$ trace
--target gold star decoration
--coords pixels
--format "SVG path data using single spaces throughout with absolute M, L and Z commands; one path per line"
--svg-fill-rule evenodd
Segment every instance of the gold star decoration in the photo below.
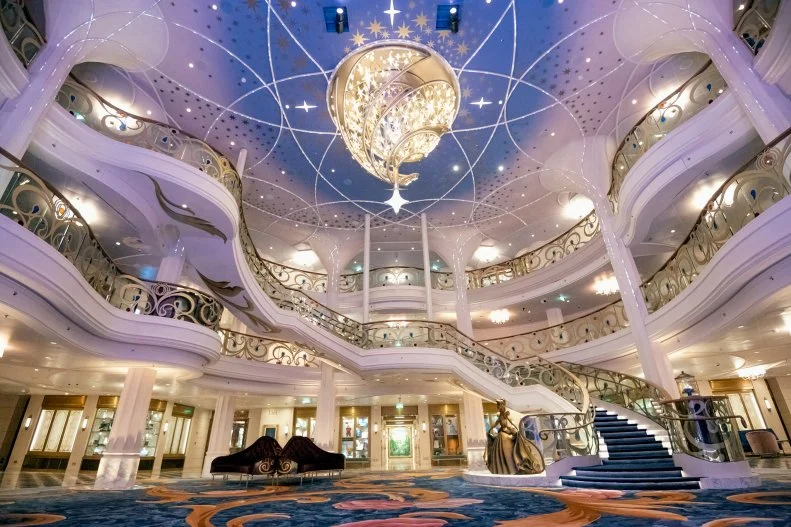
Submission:
M 409 38 L 411 31 L 408 26 L 405 25 L 407 24 L 403 24 L 398 28 L 397 33 L 399 38 Z
M 375 18 L 373 21 L 368 27 L 369 32 L 375 36 L 376 37 L 378 37 L 382 31 L 382 25 Z
M 463 42 L 458 45 L 456 49 L 459 54 L 461 55 L 465 55 L 468 51 L 468 46 Z
M 388 39 L 390 36 L 390 32 L 387 30 L 382 30 L 381 33 L 382 38 L 384 39 Z
M 412 21 L 420 28 L 423 29 L 427 26 L 428 22 L 428 19 L 426 15 L 422 12 Z
M 462 96 L 465 98 L 467 98 L 471 96 L 472 92 L 470 88 L 468 87 L 464 87 L 462 90 Z
M 247 0 L 247 4 L 250 9 L 255 10 L 257 9 L 258 5 L 258 0 Z
M 358 30 L 352 37 L 351 39 L 356 46 L 361 46 L 366 42 L 364 41 L 369 40 L 362 34 Z
M 440 31 L 437 31 L 439 39 L 445 41 L 450 35 L 450 31 L 448 30 L 438 30 Z
M 433 40 L 430 40 L 426 42 L 426 45 L 432 48 L 434 47 L 435 43 Z

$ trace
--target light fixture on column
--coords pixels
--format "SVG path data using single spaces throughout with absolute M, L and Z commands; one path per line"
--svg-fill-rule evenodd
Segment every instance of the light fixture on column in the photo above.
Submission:
M 83 431 L 87 428 L 88 424 L 88 417 L 83 417 L 81 428 Z
M 449 131 L 459 110 L 460 92 L 457 78 L 451 66 L 431 48 L 414 42 L 398 41 L 381 41 L 358 49 L 347 55 L 335 70 L 328 85 L 327 104 L 330 115 L 352 156 L 366 172 L 383 181 L 393 185 L 393 196 L 384 203 L 391 206 L 396 214 L 407 201 L 400 194 L 400 189 L 407 186 L 418 178 L 418 173 L 402 174 L 398 171 L 401 165 L 420 161 L 435 149 L 442 135 Z
M 422 431 L 425 432 L 427 431 L 427 425 L 426 421 L 423 421 L 421 427 L 422 427 Z
M 500 309 L 490 312 L 489 318 L 492 323 L 500 325 L 505 323 L 510 320 L 510 312 L 506 309 Z
M 163 434 L 166 434 L 168 430 L 169 426 L 169 421 L 166 421 L 163 426 Z
M 30 425 L 31 425 L 32 417 L 30 414 L 29 416 L 27 416 L 25 420 L 24 427 L 25 430 L 29 429 Z
M 374 423 L 373 428 L 373 432 L 378 435 L 379 427 L 378 423 Z
M 772 406 L 770 401 L 768 398 L 764 397 L 764 403 L 766 408 L 768 412 L 771 412 L 772 410 Z
M 286 438 L 289 434 L 289 425 L 287 424 L 285 425 L 284 426 L 284 436 L 286 436 Z

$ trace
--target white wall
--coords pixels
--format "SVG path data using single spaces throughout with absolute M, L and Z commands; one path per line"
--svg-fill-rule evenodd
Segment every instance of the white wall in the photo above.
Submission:
M 249 445 L 262 436 L 265 426 L 270 425 L 278 425 L 276 440 L 283 447 L 293 434 L 293 408 L 289 407 L 264 407 L 262 408 L 253 408 L 249 409 L 250 418 L 249 423 L 249 429 L 246 444 Z

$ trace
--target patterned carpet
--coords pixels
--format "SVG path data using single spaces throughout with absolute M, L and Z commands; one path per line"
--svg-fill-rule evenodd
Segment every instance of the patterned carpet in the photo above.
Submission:
M 791 478 L 770 476 L 760 488 L 737 491 L 669 491 L 629 492 L 575 489 L 502 489 L 465 483 L 456 471 L 434 472 L 360 473 L 338 480 L 273 485 L 258 479 L 246 489 L 236 481 L 181 480 L 164 482 L 125 492 L 97 492 L 86 490 L 43 489 L 36 491 L 20 491 L 0 494 L 0 525 L 114 526 L 118 525 L 141 526 L 239 527 L 248 526 L 295 527 L 341 526 L 346 527 L 459 527 L 649 526 L 683 526 L 728 527 L 747 524 L 780 526 L 791 525 Z

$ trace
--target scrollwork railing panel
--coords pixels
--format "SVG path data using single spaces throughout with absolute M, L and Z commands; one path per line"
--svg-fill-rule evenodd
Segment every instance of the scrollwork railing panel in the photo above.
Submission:
M 674 451 L 684 452 L 700 459 L 713 462 L 724 462 L 743 461 L 745 457 L 738 434 L 738 426 L 737 419 L 745 420 L 741 417 L 734 415 L 726 396 L 693 396 L 679 399 L 665 401 L 662 403 L 663 415 Z
M 721 248 L 738 232 L 753 220 L 791 192 L 789 177 L 791 173 L 791 142 L 789 130 L 767 147 L 722 184 L 709 201 L 685 241 L 662 267 L 641 286 L 649 312 L 654 312 L 670 302 L 693 282 Z
M 546 465 L 564 458 L 575 456 L 597 455 L 599 451 L 598 436 L 594 427 L 594 408 L 587 412 L 571 413 L 551 413 L 527 414 L 521 419 L 520 426 L 527 438 L 541 451 Z
M 45 40 L 28 17 L 24 7 L 24 0 L 0 0 L 0 23 L 9 43 L 22 64 L 27 68 L 44 44 Z
M 66 199 L 37 176 L 6 153 L 0 151 L 0 172 L 8 176 L 9 182 L 0 198 L 0 213 L 34 234 L 56 250 L 70 262 L 94 290 L 114 307 L 137 314 L 156 316 L 195 323 L 213 330 L 217 327 L 222 311 L 221 305 L 213 298 L 199 291 L 187 287 L 161 282 L 147 282 L 122 273 L 102 248 L 85 221 Z
M 262 260 L 268 267 L 271 273 L 284 285 L 288 287 L 292 287 L 307 292 L 326 293 L 328 280 L 327 275 L 320 273 L 308 271 L 291 267 L 268 260 Z
M 757 54 L 763 46 L 770 32 L 779 8 L 780 0 L 745 0 L 740 2 L 740 5 L 745 6 L 735 28 L 736 33 L 749 48 L 753 54 Z M 735 14 L 739 13 L 738 9 Z
M 670 132 L 688 120 L 710 104 L 727 89 L 726 83 L 710 60 L 700 71 L 670 95 L 664 99 L 645 115 L 625 137 L 614 157 L 611 169 L 611 183 L 609 195 L 613 210 L 617 211 L 621 187 L 632 167 L 653 145 L 660 141 Z
M 424 273 L 423 269 L 411 267 L 386 267 L 382 268 L 371 269 L 369 273 L 370 287 L 401 286 L 425 286 Z
M 316 358 L 317 356 L 315 350 L 304 345 L 274 339 L 270 339 L 226 330 L 221 330 L 223 342 L 222 349 L 222 355 L 241 358 L 254 361 L 286 366 L 307 367 L 319 367 L 320 363 Z

